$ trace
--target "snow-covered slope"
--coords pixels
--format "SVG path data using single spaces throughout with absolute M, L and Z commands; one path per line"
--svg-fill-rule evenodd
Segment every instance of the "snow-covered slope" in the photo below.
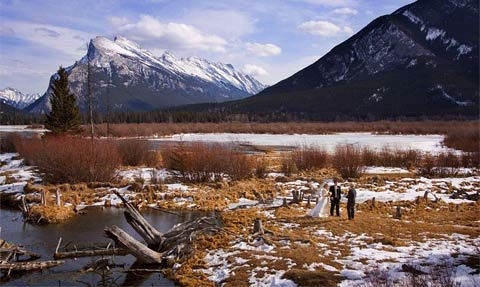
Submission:
M 20 91 L 16 89 L 9 87 L 7 87 L 7 88 L 0 90 L 0 101 L 4 103 L 5 104 L 9 105 L 18 109 L 22 109 L 29 105 L 35 101 L 39 98 L 40 98 L 40 94 L 24 94 Z
M 237 71 L 231 64 L 214 63 L 196 57 L 182 58 L 177 58 L 170 52 L 165 52 L 161 57 L 157 57 L 137 44 L 123 37 L 116 37 L 113 41 L 104 37 L 96 37 L 90 41 L 87 55 L 73 65 L 67 68 L 71 90 L 77 95 L 81 107 L 85 106 L 87 95 L 86 83 L 87 79 L 88 61 L 90 65 L 90 82 L 92 94 L 96 100 L 97 109 L 105 110 L 107 96 L 111 108 L 119 110 L 129 110 L 138 111 L 177 106 L 187 104 L 210 102 L 220 102 L 245 98 L 261 91 L 265 86 L 250 76 Z M 34 112 L 44 112 L 48 110 L 48 102 L 44 99 L 27 108 Z

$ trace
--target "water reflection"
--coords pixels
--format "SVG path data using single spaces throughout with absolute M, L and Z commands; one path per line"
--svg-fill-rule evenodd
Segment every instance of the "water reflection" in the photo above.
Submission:
M 59 238 L 62 237 L 62 245 L 79 243 L 106 242 L 110 240 L 103 236 L 103 231 L 106 226 L 117 225 L 137 239 L 143 241 L 128 224 L 123 215 L 123 208 L 88 208 L 86 214 L 77 216 L 67 222 L 61 224 L 41 225 L 34 225 L 22 222 L 21 214 L 18 210 L 0 209 L 0 238 L 12 243 L 21 244 L 28 250 L 42 255 L 41 260 L 52 260 Z M 162 277 L 160 273 L 151 273 L 125 272 L 134 267 L 135 259 L 131 254 L 126 256 L 108 256 L 102 257 L 105 261 L 98 266 L 100 257 L 88 257 L 72 259 L 66 259 L 63 265 L 37 272 L 30 272 L 20 277 L 13 277 L 1 281 L 1 285 L 6 286 L 175 286 L 173 282 Z M 153 209 L 147 209 L 141 212 L 145 219 L 162 232 L 166 232 L 175 224 L 202 216 L 210 215 L 200 212 L 183 212 L 176 214 L 168 213 Z M 101 268 L 102 264 L 108 264 L 109 268 Z

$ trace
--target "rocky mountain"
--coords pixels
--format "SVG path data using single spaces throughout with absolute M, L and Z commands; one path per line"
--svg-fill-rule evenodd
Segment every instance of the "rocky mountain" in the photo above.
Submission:
M 38 94 L 24 94 L 20 91 L 16 89 L 9 87 L 6 88 L 1 90 L 0 91 L 0 102 L 13 107 L 20 110 L 26 107 L 31 104 L 38 99 L 42 95 Z
M 69 84 L 72 92 L 77 96 L 81 108 L 86 109 L 88 102 L 88 87 L 86 83 L 90 82 L 90 93 L 97 111 L 104 112 L 108 109 L 113 110 L 144 111 L 181 105 L 210 102 L 220 102 L 245 98 L 261 91 L 265 86 L 250 76 L 239 72 L 231 64 L 214 63 L 196 57 L 178 58 L 169 52 L 165 52 L 161 57 L 156 57 L 151 53 L 143 49 L 137 44 L 123 37 L 117 37 L 112 41 L 104 37 L 96 37 L 90 41 L 87 55 L 70 67 L 66 68 L 69 74 Z M 43 113 L 49 110 L 49 88 L 40 99 L 27 108 L 30 112 Z
M 392 13 L 378 18 L 314 63 L 286 79 L 264 90 L 257 95 L 234 103 L 231 108 L 241 111 L 270 112 L 285 112 L 304 115 L 314 119 L 357 118 L 378 118 L 408 116 L 465 116 L 479 116 L 479 4 L 477 0 L 419 0 Z

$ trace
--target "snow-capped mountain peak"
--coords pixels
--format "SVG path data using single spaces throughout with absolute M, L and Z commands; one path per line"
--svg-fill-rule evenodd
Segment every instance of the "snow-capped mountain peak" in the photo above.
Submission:
M 169 51 L 164 52 L 162 56 L 156 56 L 136 43 L 119 35 L 112 40 L 99 36 L 90 41 L 87 54 L 73 65 L 66 68 L 69 73 L 69 81 L 72 91 L 79 98 L 80 106 L 85 106 L 86 98 L 87 62 L 90 66 L 90 73 L 91 89 L 97 98 L 100 106 L 102 100 L 108 93 L 114 108 L 125 110 L 149 110 L 188 104 L 212 102 L 220 102 L 245 98 L 263 90 L 265 86 L 250 76 L 238 71 L 230 64 L 216 63 L 196 57 L 179 58 Z M 44 112 L 48 111 L 48 101 L 44 100 L 40 107 L 29 107 L 29 111 Z M 105 86 L 109 87 L 107 92 Z
M 40 94 L 36 93 L 37 94 L 24 94 L 20 91 L 16 89 L 9 87 L 6 88 L 1 90 L 0 91 L 0 101 L 4 103 L 14 107 L 18 109 L 22 109 L 29 105 L 39 98 L 40 98 Z

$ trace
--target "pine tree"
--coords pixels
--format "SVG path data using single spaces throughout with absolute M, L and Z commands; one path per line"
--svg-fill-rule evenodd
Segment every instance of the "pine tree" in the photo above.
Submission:
M 67 133 L 74 134 L 78 133 L 82 131 L 80 124 L 80 113 L 79 108 L 76 102 L 76 98 L 74 94 L 70 92 L 68 85 L 68 75 L 65 69 L 61 65 L 57 73 L 58 77 L 53 80 L 51 85 L 52 91 L 50 95 L 51 111 L 47 116 L 45 126 L 55 134 L 63 134 Z

